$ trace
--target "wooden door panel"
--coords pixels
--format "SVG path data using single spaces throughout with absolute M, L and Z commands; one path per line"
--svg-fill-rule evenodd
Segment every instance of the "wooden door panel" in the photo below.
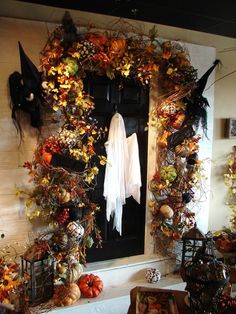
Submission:
M 146 192 L 147 153 L 147 132 L 144 130 L 147 124 L 149 103 L 149 91 L 137 85 L 132 81 L 123 82 L 123 89 L 120 89 L 120 82 L 117 80 L 111 80 L 106 77 L 100 77 L 90 74 L 84 81 L 86 91 L 94 97 L 95 109 L 92 115 L 97 119 L 100 126 L 109 128 L 111 118 L 114 113 L 114 109 L 117 108 L 118 112 L 123 116 L 127 137 L 136 131 L 138 140 L 142 182 L 141 193 L 141 203 L 139 204 L 131 197 L 126 199 L 126 203 L 123 207 L 122 228 L 122 237 L 113 227 L 113 217 L 108 223 L 106 217 L 106 203 L 103 194 L 103 187 L 105 167 L 99 166 L 100 171 L 97 180 L 97 185 L 95 189 L 91 194 L 92 201 L 100 205 L 101 210 L 96 217 L 97 225 L 99 226 L 103 240 L 102 248 L 97 248 L 93 247 L 87 251 L 87 261 L 90 262 L 140 254 L 144 253 L 144 238 L 145 216 Z M 106 155 L 104 145 L 108 134 L 106 134 L 103 140 L 96 145 L 96 153 Z

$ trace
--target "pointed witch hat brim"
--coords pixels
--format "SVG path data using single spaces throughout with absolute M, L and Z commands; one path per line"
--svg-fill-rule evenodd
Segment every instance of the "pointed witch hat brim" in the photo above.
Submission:
M 220 60 L 216 59 L 213 64 L 204 74 L 197 82 L 197 86 L 194 92 L 195 93 L 199 94 L 197 95 L 202 95 L 205 89 L 207 82 L 208 79 L 210 75 L 213 71 L 215 68 L 218 63 L 219 65 Z
M 19 46 L 20 60 L 21 68 L 21 72 L 24 85 L 28 88 L 33 91 L 37 91 L 39 89 L 41 82 L 41 77 L 40 73 L 37 68 L 29 58 L 24 51 L 22 46 L 20 42 L 18 42 Z

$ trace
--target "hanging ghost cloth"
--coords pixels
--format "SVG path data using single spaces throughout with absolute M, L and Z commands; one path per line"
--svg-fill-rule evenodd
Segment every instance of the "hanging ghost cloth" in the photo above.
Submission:
M 127 162 L 128 158 L 128 152 L 124 122 L 122 116 L 118 113 L 116 113 L 111 120 L 109 132 L 108 136 L 108 140 L 105 144 L 107 155 L 107 163 L 105 171 L 104 187 L 104 191 L 103 195 L 106 200 L 106 212 L 107 220 L 110 221 L 110 216 L 114 216 L 114 221 L 113 228 L 116 228 L 119 233 L 122 234 L 122 216 L 123 206 L 125 203 L 126 193 L 127 187 L 126 189 L 127 180 L 126 176 L 128 172 L 128 166 Z
M 108 140 L 105 144 L 107 155 L 107 163 L 105 171 L 104 188 L 103 196 L 106 198 L 106 213 L 108 222 L 113 215 L 114 219 L 113 227 L 122 235 L 122 220 L 123 206 L 126 201 L 126 197 L 133 196 L 138 201 L 140 201 L 140 196 L 137 190 L 139 185 L 141 186 L 141 177 L 135 172 L 135 168 L 140 171 L 139 161 L 139 159 L 135 158 L 132 163 L 130 162 L 134 154 L 138 153 L 137 140 L 134 135 L 128 140 L 129 144 L 127 142 L 124 122 L 122 116 L 118 113 L 116 113 L 111 120 L 109 132 L 108 136 Z M 129 156 L 130 153 L 131 159 Z
M 137 138 L 137 134 L 133 133 L 132 135 L 127 138 L 128 152 L 129 157 L 128 170 L 127 188 L 126 197 L 132 196 L 140 205 L 140 196 L 141 178 L 141 174 L 139 156 L 139 151 Z

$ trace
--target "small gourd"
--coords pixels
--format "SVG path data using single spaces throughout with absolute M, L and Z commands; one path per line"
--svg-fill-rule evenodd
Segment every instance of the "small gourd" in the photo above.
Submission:
M 81 296 L 81 293 L 79 288 L 77 284 L 75 283 L 72 283 L 64 285 L 59 285 L 55 288 L 54 293 L 53 299 L 56 306 L 69 306 L 73 304 L 77 301 L 78 301 Z
M 67 276 L 66 281 L 71 283 L 77 281 L 79 279 L 83 272 L 83 268 L 81 264 L 79 263 L 74 263 L 68 268 L 67 272 Z
M 174 213 L 172 208 L 168 205 L 162 205 L 160 208 L 160 212 L 165 218 L 169 219 L 173 217 Z
M 63 188 L 62 188 L 59 193 L 58 196 L 58 200 L 60 204 L 64 204 L 70 201 L 71 200 L 71 196 L 70 192 L 67 191 Z

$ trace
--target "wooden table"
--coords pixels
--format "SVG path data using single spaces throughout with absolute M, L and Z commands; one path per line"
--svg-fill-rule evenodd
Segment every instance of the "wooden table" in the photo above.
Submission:
M 129 308 L 127 314 L 136 314 L 136 300 L 137 292 L 141 291 L 142 292 L 148 291 L 149 292 L 159 292 L 157 291 L 165 292 L 169 292 L 173 293 L 174 296 L 177 304 L 179 314 L 191 314 L 191 312 L 189 308 L 186 304 L 185 299 L 186 301 L 187 292 L 185 291 L 174 290 L 157 288 L 138 287 L 134 287 L 130 292 L 130 300 L 131 300 Z

